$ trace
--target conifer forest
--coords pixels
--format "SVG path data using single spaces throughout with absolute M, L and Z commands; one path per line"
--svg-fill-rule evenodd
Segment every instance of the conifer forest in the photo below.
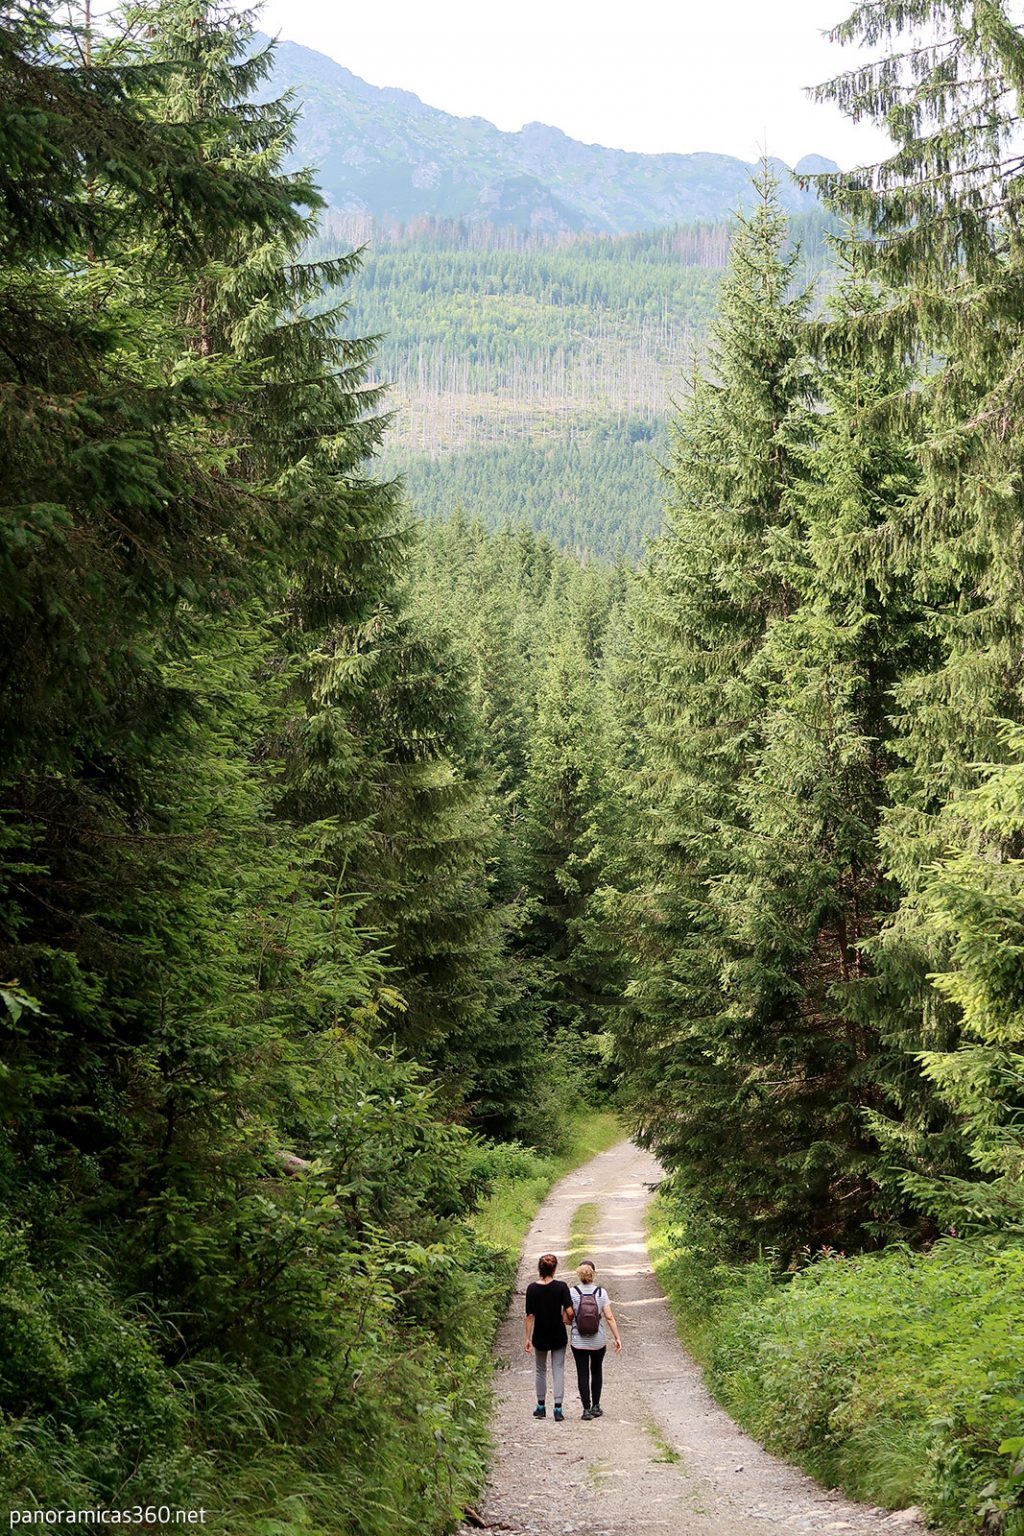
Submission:
M 894 154 L 872 168 L 818 177 L 821 213 L 786 215 L 767 161 L 752 205 L 730 225 L 544 244 L 433 229 L 348 230 L 325 216 L 313 175 L 290 166 L 295 104 L 264 97 L 271 52 L 225 0 L 133 0 L 95 24 L 87 9 L 9 0 L 0 27 L 0 1502 L 13 1510 L 203 1504 L 223 1536 L 442 1536 L 477 1499 L 487 1469 L 492 1337 L 513 1287 L 514 1257 L 486 1216 L 502 1193 L 555 1174 L 583 1118 L 610 1111 L 665 1167 L 658 1220 L 669 1283 L 715 1333 L 703 1356 L 713 1390 L 769 1444 L 858 1496 L 916 1504 L 945 1532 L 1024 1534 L 1024 35 L 1009 0 L 864 0 L 835 33 L 836 74 L 820 98 L 889 127 Z M 469 318 L 444 286 L 457 270 L 462 290 L 510 296 Z M 575 352 L 549 326 L 560 307 L 594 322 Z M 547 430 L 568 398 L 587 419 L 570 441 Z

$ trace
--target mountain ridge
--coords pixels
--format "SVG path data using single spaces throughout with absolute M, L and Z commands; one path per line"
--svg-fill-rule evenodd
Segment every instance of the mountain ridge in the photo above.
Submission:
M 483 117 L 460 117 L 431 106 L 401 87 L 372 85 L 321 52 L 286 40 L 276 41 L 267 95 L 291 89 L 301 107 L 292 162 L 315 167 L 330 210 L 379 218 L 450 217 L 538 234 L 628 234 L 698 219 L 720 219 L 751 201 L 754 164 L 710 151 L 653 154 L 583 143 L 554 125 L 531 121 L 515 132 L 503 131 Z M 770 159 L 779 176 L 783 204 L 795 212 L 815 206 L 815 193 L 800 188 L 792 177 L 834 168 L 823 156 L 807 155 L 791 170 L 782 161 Z

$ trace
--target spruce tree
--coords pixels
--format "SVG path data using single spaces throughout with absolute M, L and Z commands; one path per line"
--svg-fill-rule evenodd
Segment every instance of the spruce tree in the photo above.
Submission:
M 488 1128 L 515 1117 L 515 1102 L 523 1097 L 522 1080 L 493 1021 L 502 1012 L 501 918 L 489 901 L 488 867 L 497 839 L 497 824 L 487 799 L 492 783 L 484 771 L 466 676 L 443 630 L 418 615 L 383 612 L 369 635 L 357 636 L 335 629 L 333 645 L 353 644 L 349 655 L 360 689 L 354 697 L 338 650 L 317 686 L 320 708 L 343 708 L 345 729 L 358 743 L 359 757 L 348 764 L 348 783 L 330 782 L 323 847 L 341 892 L 356 904 L 362 921 L 383 947 L 393 982 L 404 1001 L 388 1032 L 417 1059 L 429 1063 L 445 1085 L 449 1110 L 469 1114 Z
M 764 1084 L 754 1134 L 769 1146 L 776 1136 L 781 1176 L 775 1203 L 794 1237 L 847 1244 L 874 1240 L 913 1217 L 898 1189 L 886 1180 L 875 1134 L 882 1105 L 901 1136 L 941 1137 L 942 1121 L 904 1049 L 896 980 L 877 955 L 877 937 L 899 898 L 881 857 L 877 834 L 888 803 L 895 754 L 892 690 L 929 656 L 930 644 L 911 574 L 892 551 L 905 536 L 920 477 L 914 444 L 887 419 L 884 405 L 912 382 L 909 368 L 895 360 L 860 360 L 841 340 L 843 330 L 880 309 L 879 293 L 854 270 L 844 273 L 831 301 L 823 352 L 812 374 L 818 403 L 794 447 L 802 470 L 785 502 L 794 517 L 780 555 L 786 562 L 794 602 L 768 629 L 758 668 L 763 698 L 762 741 L 743 791 L 745 837 L 737 844 L 738 866 L 729 891 L 730 920 L 746 937 L 744 965 L 765 978 L 760 998 L 774 997 L 770 1027 L 751 1043 L 748 1066 L 750 1085 Z
M 454 1216 L 467 1202 L 458 1134 L 444 1122 L 419 1068 L 375 1048 L 397 994 L 326 858 L 327 831 L 286 801 L 295 762 L 313 736 L 308 678 L 324 666 L 328 625 L 376 622 L 398 557 L 393 489 L 376 486 L 362 466 L 382 430 L 363 382 L 368 346 L 337 341 L 333 320 L 306 320 L 302 309 L 317 280 L 295 260 L 316 199 L 305 178 L 281 175 L 288 113 L 250 106 L 247 28 L 202 6 L 147 8 L 138 54 L 120 38 L 120 63 L 59 61 L 56 34 L 29 22 L 3 34 L 5 128 L 27 174 L 7 188 L 16 215 L 4 230 L 5 392 L 3 670 L 0 1003 L 3 1025 L 3 1328 L 0 1452 L 7 1502 L 79 1507 L 151 1498 L 232 1506 L 232 1521 L 385 1535 L 398 1513 L 426 1528 L 446 1522 L 480 1464 L 471 1400 L 476 1351 L 463 1319 L 476 1314 L 473 1253 Z M 332 769 L 350 798 L 366 763 L 354 724 L 367 694 L 349 677 L 344 756 Z M 32 1328 L 11 1333 L 8 1320 L 31 1313 Z M 389 1328 L 362 1328 L 368 1309 Z
M 914 523 L 898 553 L 903 560 L 916 561 L 920 594 L 932 612 L 940 659 L 905 689 L 901 698 L 932 741 L 918 741 L 924 756 L 898 796 L 916 813 L 972 782 L 969 765 L 998 752 L 1000 717 L 1016 717 L 1016 656 L 1019 643 L 1016 479 L 1021 295 L 1020 202 L 1013 137 L 1019 120 L 1017 98 L 1024 66 L 1024 43 L 1001 3 L 967 6 L 920 0 L 910 7 L 886 3 L 859 8 L 835 33 L 839 40 L 891 45 L 889 57 L 840 77 L 819 92 L 846 110 L 884 122 L 898 142 L 895 154 L 876 168 L 825 180 L 825 189 L 863 235 L 852 237 L 863 271 L 886 284 L 887 301 L 845 328 L 848 345 L 914 359 L 924 375 L 918 387 L 898 394 L 891 412 L 908 423 L 921 455 L 923 474 Z M 900 834 L 911 855 L 898 865 L 900 876 L 912 881 L 918 855 L 907 823 Z M 916 28 L 931 29 L 935 41 L 918 41 Z
M 552 1024 L 570 1043 L 579 1042 L 580 1061 L 587 1061 L 586 1036 L 599 1033 L 610 998 L 604 959 L 595 941 L 592 901 L 603 879 L 604 831 L 613 815 L 606 737 L 594 676 L 582 638 L 569 626 L 556 636 L 541 680 L 536 719 L 531 737 L 525 790 L 526 810 L 524 871 L 533 909 L 525 933 L 526 946 L 542 965 Z
M 494 832 L 476 767 L 463 678 L 440 633 L 406 607 L 398 581 L 410 543 L 393 486 L 368 479 L 361 466 L 378 444 L 385 419 L 371 414 L 381 396 L 365 383 L 370 348 L 346 338 L 343 309 L 308 306 L 318 292 L 337 289 L 353 269 L 353 261 L 303 262 L 298 238 L 234 243 L 224 274 L 214 268 L 200 277 L 189 311 L 200 348 L 227 348 L 247 361 L 259 381 L 242 455 L 250 472 L 264 476 L 296 521 L 290 539 L 292 588 L 281 593 L 281 640 L 289 653 L 294 714 L 276 746 L 285 758 L 281 812 L 299 824 L 316 823 L 321 895 L 351 922 L 357 917 L 382 952 L 400 1001 L 381 1031 L 448 1078 L 450 1108 L 472 1107 L 485 1122 L 510 1101 L 509 1082 L 489 1085 L 486 1108 L 478 1102 L 474 1050 L 486 1050 L 485 1005 L 500 946 L 487 902 L 486 856 Z M 187 121 L 217 102 L 223 112 L 245 99 L 268 66 L 267 54 L 250 55 L 251 22 L 232 15 L 226 23 L 194 0 L 157 0 L 150 14 L 177 86 L 171 97 Z M 242 140 L 220 131 L 209 138 L 207 154 L 228 160 L 247 155 L 275 167 L 288 143 L 291 110 L 279 103 L 259 108 Z M 300 234 L 310 236 L 318 204 L 299 179 L 280 178 L 313 206 Z
M 647 841 L 629 927 L 635 973 L 619 1030 L 619 1049 L 639 1131 L 704 1201 L 745 1232 L 777 1211 L 778 1159 L 800 1154 L 800 1131 L 786 1106 L 776 1106 L 756 1067 L 784 1009 L 787 981 L 758 961 L 737 912 L 750 825 L 747 799 L 763 739 L 765 703 L 760 657 L 771 624 L 790 612 L 796 601 L 789 553 L 794 515 L 788 500 L 800 470 L 796 452 L 807 394 L 802 328 L 807 299 L 791 292 L 795 257 L 783 254 L 786 231 L 768 168 L 764 168 L 757 211 L 739 224 L 712 334 L 707 376 L 697 380 L 676 429 L 666 529 L 638 586 L 636 621 L 648 738 Z
M 83 1159 L 102 1177 L 117 1163 L 124 1126 L 111 1104 L 168 1008 L 166 986 L 151 955 L 161 933 L 173 971 L 188 929 L 190 869 L 215 794 L 205 768 L 187 769 L 212 754 L 212 777 L 237 771 L 208 706 L 219 689 L 240 686 L 239 643 L 222 632 L 227 608 L 250 616 L 269 550 L 281 550 L 282 509 L 244 483 L 223 440 L 244 413 L 248 379 L 232 364 L 191 356 L 181 311 L 189 264 L 206 260 L 241 222 L 263 237 L 273 221 L 298 228 L 291 194 L 236 166 L 216 168 L 203 157 L 199 134 L 156 109 L 162 74 L 153 66 L 64 66 L 58 36 L 36 18 L 5 31 L 7 129 L 30 174 L 13 196 L 14 215 L 7 227 L 2 303 L 10 321 L 3 361 L 5 453 L 0 558 L 4 572 L 0 771 L 5 786 L 8 893 L 0 969 L 45 1000 L 45 1023 L 18 1043 L 26 1090 L 21 1132 L 25 1154 Z M 208 631 L 218 633 L 209 669 L 191 678 L 184 660 Z M 58 1111 L 54 1101 L 82 1094 L 99 1098 L 96 1122 Z M 239 739 L 250 740 L 254 713 L 247 697 L 241 707 Z M 107 1164 L 92 1162 L 105 1136 L 111 1136 Z M 240 785 L 243 822 L 254 809 Z M 209 952 L 216 991 L 221 962 Z
M 622 573 L 581 565 L 529 531 L 506 529 L 487 537 L 480 525 L 459 517 L 426 531 L 416 602 L 438 612 L 467 658 L 482 760 L 496 796 L 498 835 L 492 856 L 491 900 L 505 935 L 506 1001 L 498 1017 L 509 1057 L 530 1064 L 534 1113 L 521 1132 L 544 1141 L 564 1111 L 566 1096 L 578 1091 L 560 1072 L 543 1068 L 538 1054 L 544 1018 L 552 1031 L 572 1030 L 588 1091 L 599 1095 L 609 1087 L 601 1037 L 610 1002 L 621 984 L 621 964 L 605 887 L 618 846 L 618 790 L 611 773 L 603 650 L 609 622 L 621 601 Z
M 924 0 L 910 8 L 887 3 L 858 9 L 836 33 L 840 40 L 888 46 L 886 58 L 843 75 L 820 91 L 849 111 L 885 121 L 897 142 L 896 153 L 878 167 L 827 181 L 828 194 L 865 229 L 863 260 L 887 284 L 890 296 L 877 312 L 847 331 L 847 343 L 861 352 L 898 350 L 921 360 L 923 383 L 895 400 L 891 414 L 909 423 L 919 442 L 922 475 L 910 522 L 893 552 L 912 573 L 916 596 L 928 614 L 929 650 L 896 689 L 899 764 L 891 777 L 881 837 L 885 860 L 902 900 L 884 935 L 882 955 L 904 1021 L 893 1037 L 905 1050 L 916 1050 L 943 1103 L 964 1123 L 963 1145 L 920 1141 L 900 1127 L 879 1122 L 912 1197 L 945 1219 L 956 1204 L 947 1188 L 960 1188 L 965 1209 L 980 1210 L 987 1197 L 963 1193 L 967 1156 L 990 1179 L 1000 1162 L 990 1158 L 990 1127 L 1010 1138 L 1014 1102 L 996 1058 L 1009 1041 L 998 1022 L 1014 1014 L 1013 987 L 999 997 L 997 949 L 981 938 L 1000 929 L 995 907 L 987 929 L 981 915 L 1001 879 L 1011 886 L 1018 842 L 1008 801 L 998 787 L 1016 782 L 1016 731 L 1022 721 L 1020 591 L 1019 433 L 1022 266 L 1018 134 L 1024 43 L 1006 4 L 955 5 Z M 983 1105 L 984 1051 L 992 1051 L 991 1103 Z M 997 803 L 1004 809 L 979 833 L 979 805 Z M 963 1054 L 950 1050 L 963 1023 Z
M 901 914 L 920 942 L 923 933 L 938 967 L 928 978 L 913 1042 L 926 1079 L 956 1128 L 953 1153 L 916 1138 L 892 1136 L 903 1190 L 944 1229 L 1021 1228 L 1024 1223 L 1024 1155 L 1021 1132 L 1024 1031 L 1020 980 L 1024 916 L 1021 849 L 1024 830 L 1020 727 L 1004 726 L 1004 763 L 983 769 L 979 785 L 951 798 L 940 813 L 949 848 Z

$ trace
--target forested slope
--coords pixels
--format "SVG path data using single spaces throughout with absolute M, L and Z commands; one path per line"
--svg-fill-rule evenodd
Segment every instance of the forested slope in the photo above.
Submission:
M 886 165 L 829 182 L 849 235 L 838 243 L 839 280 L 818 320 L 786 254 L 785 219 L 770 181 L 732 246 L 707 362 L 674 427 L 667 520 L 628 604 L 628 684 L 642 750 L 625 772 L 640 836 L 619 906 L 630 967 L 615 1039 L 635 1126 L 673 1173 L 664 1274 L 727 1402 L 775 1446 L 872 1500 L 921 1505 L 950 1529 L 1018 1532 L 1024 1524 L 1022 1337 L 1022 819 L 1020 312 L 1019 98 L 1024 40 L 1002 6 L 881 5 L 860 9 L 839 35 L 890 51 L 878 63 L 839 77 L 826 92 L 848 110 L 886 120 L 900 142 Z M 913 28 L 928 23 L 938 41 L 921 47 Z
M 730 223 L 705 222 L 622 237 L 545 240 L 496 227 L 476 227 L 450 220 L 421 220 L 408 224 L 352 218 L 343 224 L 344 239 L 318 244 L 315 251 L 329 255 L 365 242 L 364 259 L 351 287 L 350 323 L 355 333 L 381 336 L 378 376 L 389 385 L 387 404 L 395 415 L 382 462 L 385 471 L 400 471 L 420 514 L 448 516 L 457 506 L 483 516 L 491 527 L 519 518 L 569 547 L 612 558 L 637 558 L 659 523 L 663 493 L 659 474 L 671 401 L 685 395 L 700 357 L 733 233 Z M 788 239 L 800 250 L 800 280 L 822 280 L 831 260 L 826 238 L 830 217 L 818 211 L 794 216 Z

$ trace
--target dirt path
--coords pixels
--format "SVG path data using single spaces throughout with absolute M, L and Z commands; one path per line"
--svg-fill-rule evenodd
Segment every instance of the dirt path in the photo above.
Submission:
M 678 1343 L 665 1298 L 653 1274 L 645 1243 L 644 1212 L 659 1171 L 654 1159 L 626 1142 L 601 1155 L 557 1185 L 529 1231 L 512 1309 L 500 1332 L 495 1350 L 509 1366 L 497 1375 L 499 1402 L 494 1430 L 497 1453 L 481 1514 L 491 1529 L 524 1536 L 780 1536 L 806 1532 L 868 1536 L 921 1535 L 923 1528 L 909 1511 L 891 1516 L 830 1494 L 746 1437 L 708 1395 L 700 1371 Z M 533 1361 L 522 1349 L 522 1295 L 540 1253 L 548 1249 L 565 1256 L 572 1213 L 590 1201 L 599 1204 L 601 1215 L 592 1247 L 599 1278 L 608 1288 L 624 1340 L 622 1356 L 607 1355 L 602 1420 L 581 1422 L 571 1355 L 567 1358 L 566 1422 L 533 1419 Z

